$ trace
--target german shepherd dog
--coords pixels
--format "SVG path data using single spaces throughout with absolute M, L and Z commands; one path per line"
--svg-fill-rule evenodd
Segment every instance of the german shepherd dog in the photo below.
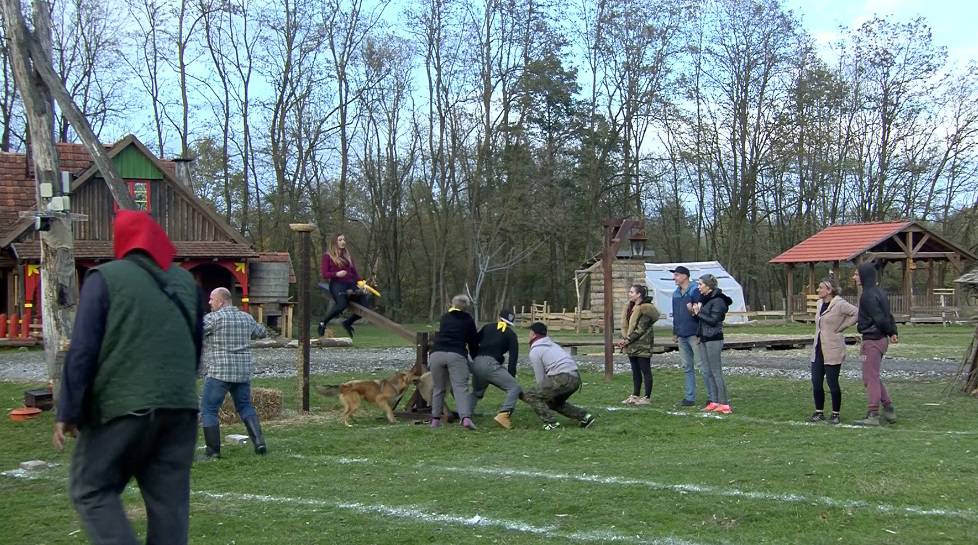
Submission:
M 416 383 L 419 377 L 412 370 L 395 373 L 392 377 L 380 380 L 356 380 L 333 386 L 324 386 L 316 385 L 316 389 L 320 394 L 328 397 L 338 395 L 344 407 L 341 419 L 346 426 L 351 427 L 349 419 L 359 406 L 362 399 L 375 405 L 385 411 L 388 421 L 394 423 L 395 419 L 391 402 L 400 398 L 409 386 Z

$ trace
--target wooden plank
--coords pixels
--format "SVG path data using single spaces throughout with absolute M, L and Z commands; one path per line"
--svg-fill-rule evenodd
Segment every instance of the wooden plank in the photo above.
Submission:
M 362 317 L 379 326 L 405 339 L 409 342 L 414 343 L 416 339 L 416 333 L 374 311 L 359 304 L 351 301 L 348 307 Z

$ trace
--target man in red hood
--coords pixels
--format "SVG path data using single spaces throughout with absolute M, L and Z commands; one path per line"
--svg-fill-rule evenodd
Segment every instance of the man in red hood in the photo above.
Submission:
M 114 251 L 116 259 L 92 270 L 83 286 L 65 367 L 52 443 L 57 450 L 63 450 L 66 435 L 79 435 L 72 457 L 69 494 L 92 543 L 138 543 L 119 496 L 133 477 L 143 495 L 147 517 L 146 543 L 184 545 L 188 542 L 190 473 L 196 441 L 198 400 L 196 384 L 202 334 L 203 299 L 190 273 L 171 263 L 176 251 L 163 229 L 146 212 L 120 211 L 114 221 Z

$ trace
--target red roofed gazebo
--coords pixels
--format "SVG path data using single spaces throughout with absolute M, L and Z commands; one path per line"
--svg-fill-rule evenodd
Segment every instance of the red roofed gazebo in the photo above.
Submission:
M 909 318 L 914 308 L 913 295 L 913 271 L 918 268 L 918 263 L 927 264 L 928 276 L 928 291 L 933 291 L 933 262 L 949 262 L 959 274 L 963 271 L 963 260 L 975 260 L 975 255 L 958 245 L 947 240 L 914 221 L 862 223 L 829 226 L 774 258 L 769 263 L 786 265 L 786 319 L 792 319 L 793 276 L 794 266 L 807 265 L 809 273 L 808 292 L 815 293 L 815 266 L 819 263 L 830 263 L 835 277 L 841 280 L 840 266 L 843 261 L 856 264 L 875 259 L 883 263 L 903 262 L 903 291 L 900 305 L 894 305 L 894 314 L 903 313 Z

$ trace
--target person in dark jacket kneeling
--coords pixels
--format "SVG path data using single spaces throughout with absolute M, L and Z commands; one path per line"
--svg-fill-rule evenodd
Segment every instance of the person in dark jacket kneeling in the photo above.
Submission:
M 729 415 L 732 411 L 722 370 L 721 357 L 723 342 L 723 322 L 732 299 L 722 292 L 714 275 L 706 274 L 697 280 L 697 288 L 701 295 L 700 303 L 689 303 L 688 308 L 698 322 L 698 336 L 700 340 L 701 359 L 710 402 L 701 410 L 707 412 L 716 412 Z

